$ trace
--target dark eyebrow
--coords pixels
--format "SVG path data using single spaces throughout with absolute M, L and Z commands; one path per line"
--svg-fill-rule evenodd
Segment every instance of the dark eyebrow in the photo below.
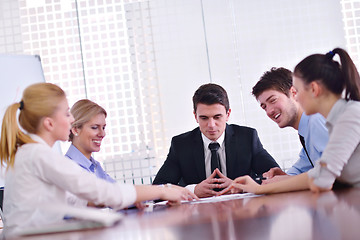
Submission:
M 102 126 L 106 126 L 106 123 L 105 125 L 99 124 L 93 124 L 90 126 L 100 126 L 98 127 Z
M 274 97 L 274 95 L 270 95 L 265 101 L 266 103 L 270 98 Z
M 220 114 L 217 114 L 213 116 L 199 115 L 200 118 L 204 118 L 215 117 L 219 117 L 223 115 L 224 114 L 218 113 Z

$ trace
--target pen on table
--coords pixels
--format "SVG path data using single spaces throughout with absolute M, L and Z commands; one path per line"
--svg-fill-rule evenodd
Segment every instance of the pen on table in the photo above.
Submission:
M 267 180 L 267 177 L 256 177 L 255 180 L 258 181 L 263 180 Z

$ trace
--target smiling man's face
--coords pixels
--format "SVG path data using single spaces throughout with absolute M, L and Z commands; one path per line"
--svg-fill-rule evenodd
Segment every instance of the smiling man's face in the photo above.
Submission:
M 295 99 L 291 96 L 289 97 L 283 93 L 272 89 L 268 89 L 261 93 L 257 99 L 259 102 L 261 107 L 265 110 L 268 117 L 278 124 L 279 127 L 282 128 L 289 126 L 296 128 L 297 118 L 297 107 Z

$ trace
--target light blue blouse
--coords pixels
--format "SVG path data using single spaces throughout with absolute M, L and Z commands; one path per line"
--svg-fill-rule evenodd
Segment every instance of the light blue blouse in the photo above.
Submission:
M 85 157 L 72 143 L 65 155 L 65 156 L 76 162 L 79 165 L 86 170 L 90 172 L 93 172 L 97 177 L 113 183 L 117 181 L 113 179 L 105 172 L 101 166 L 101 164 L 92 157 L 91 156 L 90 160 Z

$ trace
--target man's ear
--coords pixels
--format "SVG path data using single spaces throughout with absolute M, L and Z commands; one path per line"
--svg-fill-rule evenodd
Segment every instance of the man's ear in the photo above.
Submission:
M 195 111 L 193 111 L 194 116 L 197 123 L 199 123 L 197 116 Z
M 290 89 L 289 88 L 290 93 L 290 97 L 295 99 L 295 98 L 297 91 L 296 90 L 292 85 Z
M 48 131 L 52 131 L 52 130 L 54 127 L 54 123 L 52 118 L 50 117 L 44 117 L 43 122 L 43 124 L 44 128 Z
M 228 120 L 230 116 L 231 110 L 230 107 L 227 113 L 226 121 L 228 121 Z

